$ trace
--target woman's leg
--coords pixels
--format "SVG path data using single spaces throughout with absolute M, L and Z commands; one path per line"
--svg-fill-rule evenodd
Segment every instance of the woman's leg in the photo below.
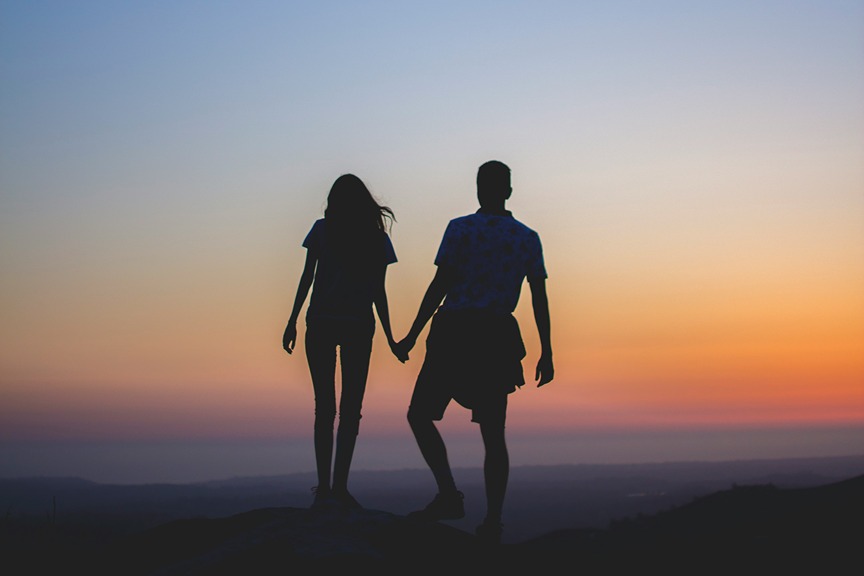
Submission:
M 348 477 L 355 448 L 361 416 L 361 412 L 368 376 L 374 330 L 374 325 L 370 328 L 352 330 L 341 340 L 340 355 L 342 374 L 342 388 L 339 406 L 339 420 L 336 441 L 336 450 L 333 473 L 333 489 L 339 491 L 347 491 Z
M 331 464 L 333 456 L 333 431 L 336 413 L 335 377 L 336 355 L 336 344 L 326 327 L 314 326 L 307 326 L 305 348 L 313 386 L 315 407 L 314 430 L 314 443 L 319 491 L 329 491 L 331 487 Z

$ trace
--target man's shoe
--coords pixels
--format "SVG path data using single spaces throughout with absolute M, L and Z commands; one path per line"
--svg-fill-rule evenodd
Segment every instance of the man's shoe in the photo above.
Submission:
M 464 495 L 460 490 L 448 493 L 438 493 L 434 498 L 424 509 L 412 512 L 408 514 L 408 518 L 414 520 L 427 521 L 431 522 L 443 520 L 456 520 L 465 517 L 464 504 Z
M 500 545 L 503 531 L 503 525 L 499 522 L 492 522 L 484 521 L 484 523 L 479 525 L 476 529 L 475 532 L 478 542 L 484 545 Z

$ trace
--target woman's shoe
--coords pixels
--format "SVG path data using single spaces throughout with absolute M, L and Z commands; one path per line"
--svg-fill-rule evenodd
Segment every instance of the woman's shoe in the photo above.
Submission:
M 347 489 L 338 489 L 331 492 L 333 498 L 339 506 L 346 510 L 359 510 L 363 508 L 361 504 L 349 493 Z
M 322 509 L 332 507 L 337 503 L 333 493 L 329 487 L 316 486 L 311 489 L 314 494 L 314 498 L 311 507 L 313 509 Z

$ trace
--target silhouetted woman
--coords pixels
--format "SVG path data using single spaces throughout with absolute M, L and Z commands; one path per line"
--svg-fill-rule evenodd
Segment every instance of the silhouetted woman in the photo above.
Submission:
M 283 347 L 289 354 L 293 351 L 297 335 L 297 319 L 311 286 L 312 292 L 306 315 L 305 349 L 314 390 L 315 415 L 314 424 L 314 442 L 318 481 L 313 506 L 336 504 L 349 508 L 361 507 L 346 488 L 358 433 L 376 323 L 373 313 L 373 303 L 391 350 L 395 345 L 391 330 L 385 280 L 387 266 L 397 260 L 393 246 L 387 231 L 395 219 L 392 209 L 378 204 L 361 179 L 352 174 L 345 174 L 336 179 L 329 192 L 324 218 L 316 221 L 303 242 L 307 255 L 291 314 L 283 336 Z M 337 350 L 341 367 L 341 392 L 337 413 L 336 376 Z M 336 439 L 335 460 L 333 456 L 334 426 L 337 414 L 339 418 Z

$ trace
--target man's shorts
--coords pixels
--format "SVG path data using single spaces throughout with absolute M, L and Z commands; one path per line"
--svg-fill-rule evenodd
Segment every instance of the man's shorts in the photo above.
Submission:
M 464 407 L 472 410 L 472 422 L 500 421 L 503 426 L 506 413 L 508 395 L 525 383 L 521 361 L 526 353 L 517 321 L 511 314 L 502 315 L 480 310 L 439 311 L 433 317 L 426 343 L 426 355 L 416 382 L 409 409 L 410 413 L 441 420 L 450 401 L 454 400 Z

